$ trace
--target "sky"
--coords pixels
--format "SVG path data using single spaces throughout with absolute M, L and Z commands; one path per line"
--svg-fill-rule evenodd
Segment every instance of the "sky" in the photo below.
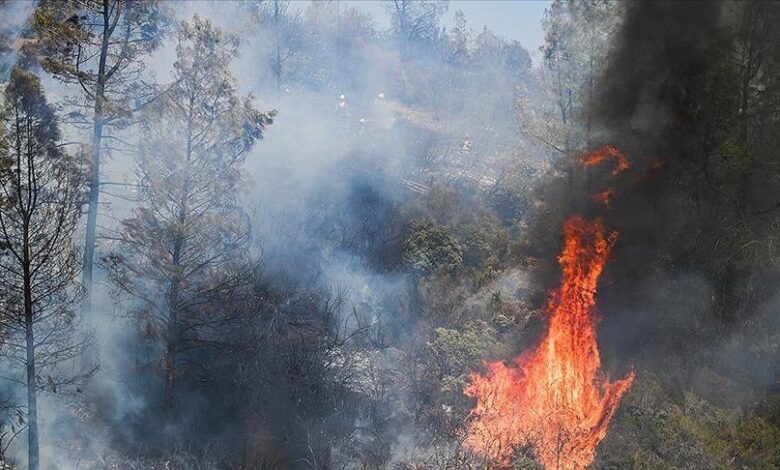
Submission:
M 550 4 L 550 0 L 451 0 L 448 11 L 443 18 L 443 24 L 449 28 L 454 24 L 454 13 L 460 9 L 464 13 L 469 27 L 477 31 L 486 26 L 496 33 L 509 39 L 518 41 L 536 58 L 544 37 L 541 25 L 541 21 L 546 7 Z M 377 0 L 342 0 L 342 5 L 347 5 L 359 7 L 371 13 L 379 26 L 387 26 L 387 16 L 381 1 Z
M 507 38 L 517 40 L 530 52 L 537 52 L 542 43 L 544 37 L 541 25 L 541 21 L 545 10 L 551 2 L 546 0 L 518 0 L 514 1 L 506 0 L 452 1 L 444 20 L 448 28 L 453 22 L 454 12 L 458 10 L 463 11 L 470 26 L 476 30 L 481 30 L 483 26 L 487 26 L 496 33 Z

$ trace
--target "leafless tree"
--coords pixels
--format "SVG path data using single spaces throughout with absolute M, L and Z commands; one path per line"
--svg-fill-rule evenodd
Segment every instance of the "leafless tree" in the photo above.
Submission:
M 385 9 L 390 17 L 392 28 L 400 41 L 403 53 L 408 53 L 413 43 L 417 41 L 434 39 L 439 34 L 439 21 L 442 15 L 446 12 L 449 5 L 449 0 L 388 0 L 385 4 Z
M 290 8 L 290 2 L 283 0 L 272 0 L 262 6 L 261 15 L 261 27 L 267 26 L 271 49 L 267 59 L 278 89 L 282 88 L 291 73 L 292 64 L 298 59 L 304 47 L 304 32 L 302 16 L 300 10 Z

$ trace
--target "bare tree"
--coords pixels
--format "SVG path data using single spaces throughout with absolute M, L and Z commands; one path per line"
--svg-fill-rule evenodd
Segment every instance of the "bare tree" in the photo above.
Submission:
M 175 420 L 175 384 L 183 354 L 201 347 L 206 340 L 209 330 L 225 320 L 225 313 L 217 300 L 243 281 L 231 267 L 243 263 L 248 232 L 246 217 L 237 204 L 238 185 L 243 181 L 241 168 L 247 152 L 262 135 L 263 129 L 272 122 L 273 113 L 259 113 L 253 106 L 251 96 L 239 97 L 234 80 L 227 67 L 236 53 L 237 41 L 210 23 L 196 16 L 191 23 L 182 23 L 174 68 L 174 81 L 159 101 L 149 108 L 143 122 L 143 135 L 137 169 L 141 183 L 141 204 L 132 218 L 123 221 L 118 251 L 104 259 L 109 275 L 118 291 L 139 301 L 135 314 L 143 327 L 162 347 L 162 370 L 164 377 L 164 415 L 169 436 Z
M 18 366 L 21 378 L 10 378 L 27 389 L 27 415 L 29 446 L 29 469 L 39 469 L 39 425 L 37 393 L 40 389 L 56 390 L 85 376 L 87 372 L 55 379 L 56 365 L 79 356 L 89 342 L 90 336 L 77 337 L 73 334 L 78 324 L 74 312 L 83 295 L 83 290 L 76 283 L 81 264 L 71 241 L 81 210 L 84 182 L 83 168 L 77 160 L 63 153 L 58 145 L 60 137 L 54 113 L 45 100 L 38 78 L 34 74 L 15 68 L 5 94 L 7 103 L 2 119 L 4 137 L 0 145 L 0 155 L 5 163 L 0 173 L 2 204 L 0 208 L 0 287 L 0 323 L 5 333 L 2 343 L 2 352 L 14 366 Z
M 260 18 L 261 26 L 268 35 L 268 41 L 271 47 L 267 60 L 275 80 L 277 89 L 281 89 L 291 74 L 293 65 L 302 53 L 304 46 L 304 31 L 301 11 L 290 9 L 290 0 L 272 0 L 262 6 Z
M 404 54 L 408 54 L 413 43 L 417 41 L 429 41 L 435 39 L 439 33 L 439 21 L 442 15 L 448 10 L 449 0 L 386 0 L 385 9 L 390 17 L 393 30 L 400 42 Z

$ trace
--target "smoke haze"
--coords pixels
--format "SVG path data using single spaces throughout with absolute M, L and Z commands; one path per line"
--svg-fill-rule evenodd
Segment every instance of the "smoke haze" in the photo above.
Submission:
M 257 111 L 277 113 L 245 158 L 236 197 L 250 236 L 238 259 L 224 268 L 242 280 L 197 308 L 226 321 L 205 327 L 203 339 L 183 356 L 175 394 L 178 418 L 167 429 L 163 420 L 165 351 L 158 332 L 132 314 L 144 303 L 119 290 L 109 262 L 127 255 L 120 233 L 142 205 L 145 184 L 138 166 L 146 109 L 142 105 L 127 126 L 108 129 L 98 224 L 98 266 L 91 309 L 83 318 L 97 341 L 81 362 L 101 366 L 95 375 L 70 393 L 41 394 L 42 468 L 192 468 L 344 469 L 485 468 L 486 458 L 462 446 L 475 401 L 463 394 L 471 372 L 483 370 L 485 361 L 506 360 L 539 343 L 547 319 L 543 309 L 560 276 L 558 264 L 564 221 L 578 213 L 620 234 L 598 286 L 598 342 L 606 375 L 614 379 L 633 371 L 637 379 L 615 414 L 613 427 L 597 451 L 596 468 L 718 468 L 718 461 L 742 462 L 749 469 L 767 461 L 737 449 L 718 454 L 705 417 L 720 426 L 780 428 L 772 403 L 777 390 L 777 243 L 777 135 L 778 57 L 770 21 L 778 9 L 763 2 L 551 2 L 534 22 L 544 40 L 538 51 L 472 22 L 455 1 L 374 3 L 369 11 L 352 2 L 164 2 L 166 36 L 133 79 L 163 97 L 172 80 L 179 55 L 177 36 L 183 22 L 209 21 L 239 45 L 229 67 L 241 97 L 250 96 Z M 83 90 L 43 70 L 31 18 L 36 2 L 0 2 L 0 84 L 18 63 L 39 74 L 50 101 L 58 104 L 63 134 L 76 154 L 89 152 L 91 127 L 72 123 Z M 581 156 L 610 144 L 626 154 L 630 168 L 618 173 L 612 160 L 585 168 Z M 21 433 L 3 453 L 11 468 L 27 468 L 26 445 Z M 2 404 L 25 403 L 23 390 L 15 384 L 0 387 Z M 513 449 L 516 468 L 538 468 L 532 449 Z M 3 431 L 17 430 L 12 410 L 3 421 Z M 595 196 L 606 189 L 615 193 L 607 206 Z M 776 441 L 762 436 L 760 455 Z M 83 246 L 81 228 L 73 245 Z

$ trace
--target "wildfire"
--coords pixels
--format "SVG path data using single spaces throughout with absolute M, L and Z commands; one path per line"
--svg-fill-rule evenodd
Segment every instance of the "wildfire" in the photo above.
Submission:
M 464 393 L 477 399 L 466 443 L 469 448 L 485 455 L 498 467 L 508 465 L 517 448 L 531 447 L 547 470 L 573 470 L 584 469 L 593 462 L 597 445 L 604 437 L 621 398 L 629 388 L 634 378 L 633 372 L 621 380 L 609 382 L 602 372 L 595 330 L 595 297 L 597 282 L 617 236 L 615 232 L 607 233 L 601 220 L 589 221 L 574 215 L 564 225 L 565 244 L 558 260 L 562 270 L 562 285 L 552 292 L 547 307 L 549 322 L 547 334 L 537 348 L 516 357 L 508 366 L 500 361 L 487 364 L 487 371 L 484 375 L 473 373 Z M 611 147 L 605 147 L 604 155 L 611 155 L 617 159 L 619 169 L 625 156 Z
M 581 161 L 581 164 L 586 167 L 593 166 L 600 164 L 611 157 L 615 160 L 615 167 L 612 173 L 613 177 L 628 169 L 630 166 L 629 162 L 625 154 L 618 148 L 610 145 L 606 145 L 597 150 L 587 153 Z
M 604 190 L 591 196 L 592 199 L 602 204 L 606 208 L 610 208 L 612 200 L 615 196 L 615 192 L 613 188 L 608 188 Z

